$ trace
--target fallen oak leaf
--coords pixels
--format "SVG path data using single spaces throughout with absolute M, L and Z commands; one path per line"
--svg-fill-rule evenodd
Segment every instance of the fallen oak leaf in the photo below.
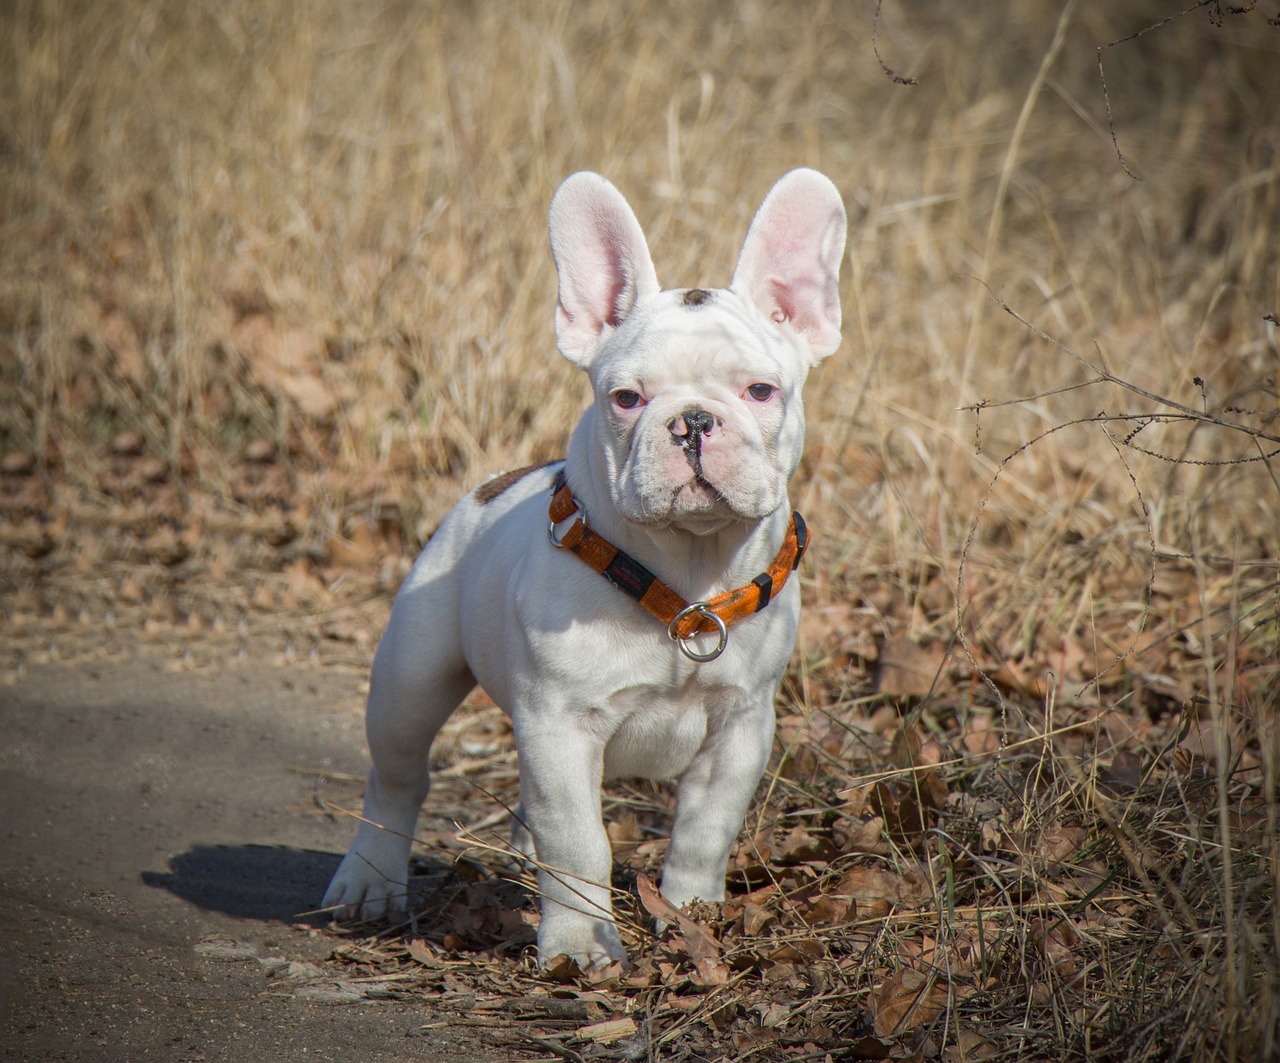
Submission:
M 756 920 L 756 927 L 763 926 L 761 913 L 772 915 L 776 914 L 769 906 L 771 902 L 776 902 L 780 895 L 778 883 L 771 883 L 749 893 L 726 899 L 721 906 L 721 914 L 726 921 L 732 921 L 742 916 L 744 920 L 744 930 L 749 913 L 756 913 L 749 918 Z M 752 935 L 756 931 L 746 931 Z
M 429 969 L 446 969 L 448 965 L 438 958 L 427 942 L 421 939 L 412 939 L 408 946 L 408 953 L 411 959 L 420 965 Z
M 850 896 L 831 893 L 824 894 L 820 893 L 809 900 L 807 907 L 800 911 L 800 918 L 809 926 L 834 925 L 850 921 L 856 914 L 856 901 Z
M 582 969 L 577 960 L 570 956 L 562 953 L 552 958 L 544 967 L 544 972 L 550 980 L 564 984 L 572 983 L 581 979 L 583 975 Z
M 612 986 L 621 981 L 626 971 L 626 965 L 621 961 L 614 961 L 610 963 L 592 965 L 584 974 L 582 980 L 591 986 L 602 987 Z
M 907 780 L 893 780 L 877 783 L 872 792 L 872 808 L 884 821 L 885 828 L 892 839 L 901 844 L 911 845 L 919 842 L 936 823 L 939 811 L 944 805 L 947 792 L 945 782 L 931 769 L 915 773 L 916 778 Z
M 795 827 L 787 832 L 775 857 L 778 863 L 785 865 L 828 861 L 838 854 L 833 841 L 829 837 L 813 833 L 802 827 Z
M 1071 978 L 1079 971 L 1079 965 L 1073 952 L 1073 946 L 1079 942 L 1079 935 L 1074 925 L 1068 919 L 1052 920 L 1036 917 L 1029 924 L 1029 939 L 1048 967 L 1060 978 Z
M 945 670 L 946 651 L 936 643 L 920 646 L 906 636 L 895 636 L 886 640 L 880 648 L 876 676 L 876 692 L 881 696 L 906 700 L 917 699 L 928 696 Z
M 662 924 L 676 926 L 680 932 L 672 936 L 672 943 L 683 948 L 694 966 L 690 979 L 694 984 L 707 987 L 725 984 L 728 980 L 728 969 L 721 959 L 721 946 L 708 927 L 687 915 L 662 896 L 653 882 L 645 875 L 637 874 L 637 888 L 642 904 L 649 913 Z
M 803 964 L 822 958 L 824 954 L 824 949 L 821 943 L 813 937 L 798 938 L 782 944 L 765 955 L 766 960 L 779 964 Z
M 947 988 L 932 977 L 917 971 L 903 970 L 890 976 L 871 995 L 869 1006 L 875 1032 L 880 1038 L 904 1034 L 936 1018 L 947 1004 Z
M 663 925 L 678 925 L 682 914 L 679 909 L 663 896 L 650 878 L 640 872 L 637 876 L 637 891 L 642 904 L 649 913 Z
M 915 907 L 926 902 L 931 894 L 925 881 L 915 874 L 907 876 L 883 867 L 861 865 L 846 870 L 832 892 L 833 896 L 850 898 L 855 904 L 858 915 L 863 919 L 883 917 L 900 905 Z
M 777 912 L 757 904 L 749 903 L 743 907 L 743 921 L 742 928 L 745 935 L 751 937 L 757 936 L 764 928 L 777 917 Z

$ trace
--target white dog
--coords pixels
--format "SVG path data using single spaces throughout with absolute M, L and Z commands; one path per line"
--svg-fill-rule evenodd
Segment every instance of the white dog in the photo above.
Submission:
M 839 346 L 841 318 L 837 287 L 847 230 L 841 197 L 826 176 L 802 168 L 779 179 L 753 219 L 729 289 L 661 290 L 640 225 L 622 195 L 604 178 L 586 171 L 567 178 L 552 201 L 548 227 L 560 285 L 555 329 L 561 354 L 588 373 L 596 396 L 573 432 L 565 461 L 492 479 L 460 502 L 433 536 L 400 591 L 374 663 L 366 714 L 371 758 L 362 823 L 323 900 L 342 919 L 376 919 L 406 907 L 410 841 L 429 786 L 428 755 L 434 736 L 465 695 L 479 683 L 511 716 L 519 756 L 521 800 L 511 838 L 520 851 L 536 858 L 542 910 L 537 946 L 541 963 L 565 953 L 585 968 L 625 958 L 610 902 L 611 848 L 601 820 L 601 780 L 621 776 L 678 779 L 678 806 L 659 888 L 672 903 L 723 900 L 727 859 L 769 755 L 774 729 L 774 699 L 796 638 L 800 589 L 790 574 L 807 543 L 804 525 L 788 506 L 787 486 L 801 455 L 804 432 L 801 388 L 809 369 Z

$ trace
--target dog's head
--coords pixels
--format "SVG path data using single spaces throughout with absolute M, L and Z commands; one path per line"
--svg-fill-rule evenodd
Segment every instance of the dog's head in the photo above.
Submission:
M 826 176 L 801 168 L 784 175 L 771 190 L 752 221 L 729 288 L 661 290 L 642 231 L 629 205 L 613 185 L 595 173 L 576 173 L 561 185 L 550 208 L 550 238 L 560 281 L 556 325 L 559 350 L 590 375 L 596 398 L 592 419 L 594 457 L 619 513 L 640 523 L 709 531 L 733 521 L 757 521 L 782 506 L 803 445 L 804 420 L 800 394 L 807 371 L 839 346 L 841 316 L 836 286 L 847 232 L 841 196 Z

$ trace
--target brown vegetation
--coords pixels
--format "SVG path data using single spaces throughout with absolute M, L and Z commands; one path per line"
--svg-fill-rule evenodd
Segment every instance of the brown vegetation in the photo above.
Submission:
M 544 1026 L 526 1045 L 566 1058 L 1263 1059 L 1280 1052 L 1280 586 L 1276 315 L 1280 308 L 1280 30 L 1266 11 L 1204 4 L 1162 25 L 1163 4 L 886 5 L 880 13 L 871 3 L 180 4 L 16 1 L 0 17 L 0 575 L 5 670 L 49 649 L 51 629 L 126 644 L 140 632 L 231 650 L 271 624 L 291 651 L 364 663 L 406 561 L 461 492 L 495 471 L 558 456 L 585 389 L 554 351 L 545 210 L 557 181 L 579 167 L 604 171 L 637 207 L 665 284 L 725 284 L 752 209 L 782 170 L 812 164 L 836 180 L 851 211 L 844 348 L 810 380 L 810 442 L 793 497 L 818 535 L 806 569 L 806 622 L 782 705 L 777 762 L 735 858 L 734 897 L 718 911 L 683 916 L 661 943 L 642 930 L 665 792 L 620 788 L 610 799 L 638 966 L 604 986 L 577 987 L 579 1040 Z M 344 947 L 342 959 L 421 993 L 549 993 L 523 962 L 490 951 L 522 939 L 529 916 L 494 885 L 482 840 L 441 824 L 423 839 L 474 853 L 410 936 Z M 512 754 L 500 721 L 478 698 L 440 756 L 495 796 L 510 798 Z M 464 786 L 433 797 L 456 814 L 489 800 Z M 491 752 L 477 760 L 464 739 L 479 727 Z

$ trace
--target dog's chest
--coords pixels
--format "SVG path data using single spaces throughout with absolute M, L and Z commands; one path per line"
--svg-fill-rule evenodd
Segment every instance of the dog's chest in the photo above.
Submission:
M 681 775 L 712 733 L 723 725 L 726 715 L 732 712 L 733 694 L 722 688 L 706 688 L 695 685 L 680 691 L 655 686 L 637 686 L 615 693 L 596 721 L 612 731 L 605 746 L 604 773 L 606 778 L 630 777 L 669 779 Z

